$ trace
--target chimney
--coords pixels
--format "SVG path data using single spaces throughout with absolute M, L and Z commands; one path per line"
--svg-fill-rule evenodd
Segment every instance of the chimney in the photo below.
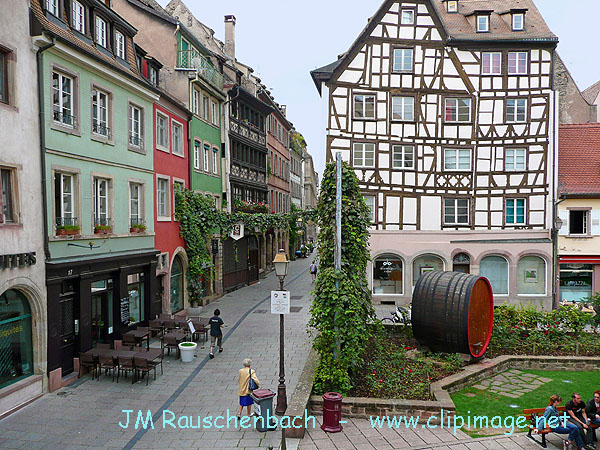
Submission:
M 287 108 L 286 105 L 282 105 L 281 104 L 280 109 L 284 117 L 286 116 L 286 112 Z
M 234 15 L 225 15 L 225 54 L 235 60 L 235 29 L 236 19 Z

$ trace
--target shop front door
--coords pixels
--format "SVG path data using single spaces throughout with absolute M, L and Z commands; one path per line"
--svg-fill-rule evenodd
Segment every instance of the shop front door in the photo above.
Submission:
M 79 317 L 75 312 L 75 299 L 72 297 L 65 297 L 60 299 L 59 303 L 60 317 L 60 364 L 63 376 L 72 372 L 73 370 L 73 359 L 76 355 L 77 350 L 76 345 L 75 317 Z
M 257 240 L 255 236 L 250 236 L 248 239 L 248 283 L 252 283 L 259 280 L 259 252 Z
M 109 331 L 108 332 L 109 319 L 108 296 L 106 292 L 103 293 L 93 294 L 91 298 L 92 311 L 91 315 L 92 331 L 92 346 L 96 347 L 98 343 L 109 343 L 108 337 Z

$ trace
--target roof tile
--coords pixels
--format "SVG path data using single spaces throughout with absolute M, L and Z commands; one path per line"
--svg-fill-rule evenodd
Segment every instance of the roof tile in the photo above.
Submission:
M 600 194 L 600 123 L 561 125 L 559 129 L 559 190 L 561 194 Z

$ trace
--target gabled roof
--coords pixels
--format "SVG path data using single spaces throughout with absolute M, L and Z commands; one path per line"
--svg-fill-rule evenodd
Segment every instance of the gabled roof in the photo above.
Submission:
M 532 0 L 459 0 L 459 8 L 457 13 L 448 13 L 446 7 L 446 0 L 428 0 L 433 8 L 433 21 L 441 26 L 440 34 L 445 42 L 449 44 L 471 43 L 527 43 L 531 44 L 535 43 L 556 46 L 558 39 L 550 30 Z M 349 50 L 339 57 L 337 61 L 326 66 L 311 71 L 311 75 L 320 93 L 320 82 L 330 80 L 338 68 L 356 51 L 356 47 L 372 32 L 396 0 L 385 0 L 351 46 Z M 490 33 L 476 33 L 475 28 L 475 17 L 471 17 L 477 11 L 483 11 L 490 12 Z M 516 10 L 525 12 L 524 31 L 512 31 L 512 17 L 509 13 Z
M 574 196 L 581 195 L 585 196 L 596 195 L 600 196 L 600 123 L 560 125 L 559 130 L 559 187 L 560 195 L 567 196 Z
M 115 56 L 106 51 L 99 50 L 95 43 L 88 39 L 82 39 L 81 35 L 74 33 L 68 25 L 69 21 L 63 23 L 56 19 L 56 23 L 47 18 L 42 7 L 41 0 L 31 0 L 30 4 L 33 15 L 32 34 L 41 30 L 49 33 L 58 39 L 72 46 L 131 78 L 142 83 L 155 92 L 156 88 L 149 83 L 138 71 L 137 64 L 135 57 L 135 48 L 132 39 L 127 39 L 127 62 L 129 67 L 118 61 Z M 108 15 L 116 20 L 134 34 L 138 31 L 115 12 L 107 7 L 100 1 L 96 0 L 94 4 Z
M 588 103 L 593 104 L 600 93 L 600 81 L 596 82 L 596 83 L 584 90 L 582 94 Z

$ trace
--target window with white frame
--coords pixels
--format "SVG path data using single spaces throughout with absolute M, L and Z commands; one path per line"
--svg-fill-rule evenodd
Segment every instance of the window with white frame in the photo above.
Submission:
M 515 31 L 523 31 L 524 29 L 524 14 L 522 13 L 514 13 L 512 16 L 512 30 Z
M 526 170 L 526 149 L 522 149 L 506 148 L 505 151 L 505 171 L 522 171 Z
M 199 170 L 200 170 L 200 143 L 196 142 L 194 142 L 194 155 L 193 159 L 194 169 Z
M 366 204 L 370 211 L 371 215 L 371 222 L 374 223 L 376 222 L 376 213 L 375 200 L 375 196 L 364 196 L 364 199 Z
M 204 145 L 203 162 L 203 170 L 208 173 L 209 169 L 210 151 L 210 146 L 206 144 Z
M 444 149 L 444 170 L 471 171 L 471 149 Z
M 393 72 L 413 72 L 414 53 L 414 49 L 410 48 L 398 48 L 393 50 Z
M 141 109 L 135 106 L 130 104 L 129 107 L 129 118 L 128 122 L 129 134 L 129 143 L 136 147 L 142 147 L 143 142 L 142 135 L 142 118 Z
M 458 12 L 458 0 L 448 0 L 447 3 L 447 12 L 451 13 L 455 13 Z
M 125 60 L 125 37 L 121 32 L 117 31 L 115 31 L 115 38 L 116 56 L 124 60 Z
M 512 225 L 525 224 L 525 208 L 526 200 L 523 198 L 516 199 L 512 198 L 506 200 L 506 206 L 505 221 L 508 226 L 508 224 Z
M 506 118 L 507 122 L 525 122 L 527 118 L 527 99 L 523 98 L 517 99 L 506 99 Z
M 158 177 L 157 180 L 157 216 L 160 218 L 166 219 L 170 218 L 169 197 L 170 199 L 169 190 L 169 185 L 170 183 L 168 178 L 162 178 Z
M 214 125 L 218 126 L 219 124 L 218 104 L 214 101 L 211 101 L 211 123 Z
M 199 93 L 196 89 L 192 88 L 192 111 L 194 114 L 198 114 L 199 112 L 198 108 L 199 106 Z
M 156 140 L 157 146 L 162 148 L 168 150 L 168 128 L 167 130 L 168 119 L 167 117 L 157 112 L 156 119 Z
M 59 72 L 53 72 L 52 79 L 53 116 L 53 120 L 61 124 L 61 125 L 74 126 L 73 105 L 73 91 L 74 79 Z
M 528 52 L 508 52 L 508 75 L 520 75 L 527 74 L 528 70 Z
M 396 169 L 414 169 L 414 146 L 408 145 L 392 145 L 392 167 Z
M 502 74 L 502 53 L 498 52 L 482 52 L 482 57 L 481 61 L 482 67 L 482 74 L 487 75 L 498 75 Z
M 375 119 L 375 109 L 376 99 L 375 95 L 370 95 L 354 94 L 354 119 Z
M 142 185 L 138 183 L 129 183 L 129 215 L 130 227 L 143 224 L 142 205 Z
M 415 119 L 414 106 L 415 108 L 415 98 L 411 96 L 392 96 L 392 120 L 405 121 L 414 121 Z
M 478 15 L 476 21 L 477 19 L 477 32 L 489 32 L 489 24 L 490 16 L 488 15 Z
M 94 178 L 93 187 L 94 185 L 94 226 L 110 226 L 110 221 L 108 212 L 109 192 L 109 180 L 101 178 Z
M 509 291 L 508 286 L 508 278 L 509 268 L 507 260 L 500 256 L 487 256 L 482 259 L 480 263 L 480 271 L 479 275 L 487 278 L 491 285 L 494 294 L 501 295 L 508 295 Z
M 569 216 L 568 220 L 569 230 L 569 235 L 589 235 L 589 210 L 569 210 Z
M 184 154 L 183 139 L 183 128 L 182 124 L 178 123 L 179 122 L 172 121 L 172 150 L 174 154 L 182 155 Z
M 219 149 L 217 147 L 213 147 L 212 169 L 212 171 L 213 174 L 218 174 L 218 164 L 219 160 L 218 153 Z
M 174 211 L 176 211 L 177 203 L 177 192 L 183 192 L 185 189 L 185 183 L 181 181 L 175 181 L 174 179 L 173 184 L 173 199 Z
M 5 223 L 14 223 L 18 221 L 17 212 L 17 202 L 16 195 L 17 191 L 16 186 L 16 171 L 14 168 L 6 167 L 0 167 L 1 194 L 0 199 L 0 224 Z
M 464 198 L 444 198 L 444 224 L 449 225 L 467 225 L 469 222 L 469 200 Z
M 465 98 L 446 98 L 445 101 L 445 122 L 471 122 L 471 99 Z
M 75 175 L 72 174 L 56 172 L 54 178 L 54 193 L 55 221 L 57 227 L 74 226 L 77 224 L 77 219 L 75 216 L 75 194 L 74 190 L 75 186 Z
M 153 66 L 149 66 L 148 68 L 149 74 L 149 79 L 151 83 L 155 86 L 158 86 L 159 82 L 159 77 L 157 68 Z
M 85 33 L 85 9 L 83 5 L 76 0 L 73 0 L 72 5 L 72 27 L 77 31 L 83 34 Z
M 403 294 L 403 261 L 399 256 L 392 254 L 385 254 L 377 257 L 373 263 L 373 281 L 372 292 L 375 294 Z
M 52 14 L 57 17 L 59 17 L 59 0 L 46 0 L 46 10 Z
M 517 291 L 519 295 L 546 295 L 546 264 L 543 258 L 536 256 L 525 256 L 520 259 L 517 265 Z
M 411 9 L 406 9 L 401 11 L 401 24 L 404 25 L 413 25 L 415 21 L 415 10 Z
M 209 120 L 209 100 L 207 96 L 203 94 L 202 95 L 202 118 L 207 121 Z
M 106 23 L 103 19 L 96 15 L 95 25 L 96 24 L 95 31 L 96 29 L 95 38 L 95 42 L 103 47 L 107 48 L 107 27 Z
M 99 89 L 92 89 L 92 133 L 105 137 L 109 137 L 110 133 L 108 122 L 109 94 Z
M 354 143 L 353 148 L 353 167 L 375 167 L 375 143 Z

